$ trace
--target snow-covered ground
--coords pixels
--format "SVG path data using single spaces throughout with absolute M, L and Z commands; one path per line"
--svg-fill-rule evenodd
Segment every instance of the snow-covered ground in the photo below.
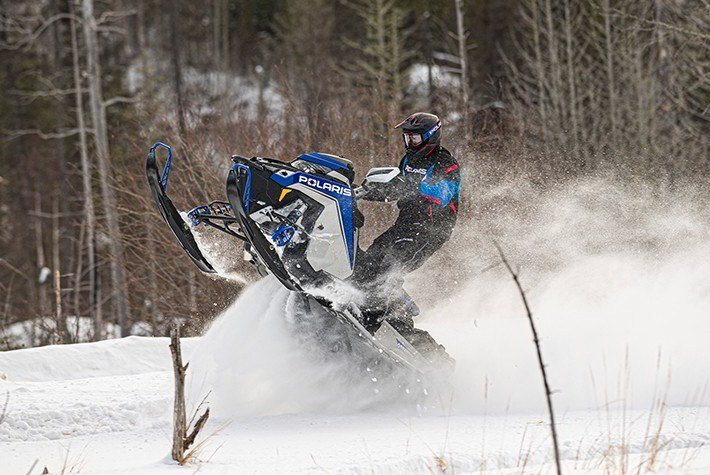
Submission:
M 171 376 L 166 338 L 130 337 L 122 340 L 15 351 L 0 355 L 0 367 L 12 370 L 0 387 L 9 396 L 6 419 L 0 427 L 0 456 L 4 473 L 26 473 L 37 459 L 36 474 L 46 467 L 56 474 L 64 467 L 84 473 L 122 472 L 127 473 L 175 473 L 175 469 L 166 458 L 170 444 Z M 549 438 L 545 414 L 464 414 L 442 413 L 425 417 L 403 411 L 370 411 L 353 414 L 287 414 L 215 420 L 206 431 L 211 435 L 199 457 L 207 462 L 200 464 L 200 473 L 293 472 L 310 471 L 341 472 L 399 472 L 448 470 L 459 473 L 486 470 L 511 473 L 549 471 Z M 683 473 L 706 473 L 710 468 L 710 409 L 706 407 L 678 407 L 669 409 L 659 430 L 658 415 L 643 411 L 573 411 L 560 415 L 561 450 L 568 470 L 581 472 L 635 470 L 640 463 L 656 469 L 676 468 Z M 197 340 L 184 340 L 187 353 L 200 344 Z M 194 473 L 194 466 L 181 469 L 185 473 Z
M 205 431 L 206 440 L 196 464 L 179 469 L 169 461 L 172 378 L 167 338 L 135 337 L 76 345 L 54 346 L 0 353 L 0 409 L 7 399 L 6 417 L 0 426 L 0 459 L 3 473 L 39 473 L 47 466 L 50 472 L 123 473 L 217 473 L 297 473 L 301 472 L 388 473 L 435 472 L 552 473 L 551 448 L 546 414 L 535 405 L 542 390 L 535 372 L 516 383 L 520 398 L 512 394 L 505 405 L 489 399 L 502 379 L 490 378 L 472 385 L 485 391 L 478 400 L 462 381 L 479 376 L 468 367 L 465 354 L 454 381 L 454 395 L 434 403 L 424 414 L 414 408 L 379 402 L 367 386 L 344 388 L 339 378 L 343 368 L 339 363 L 322 361 L 301 350 L 281 318 L 289 295 L 268 278 L 251 287 L 203 337 L 182 340 L 193 377 L 188 380 L 188 400 L 193 407 L 206 393 L 214 416 Z M 666 407 L 670 397 L 665 389 L 652 398 L 647 409 L 635 409 L 631 398 L 624 401 L 610 399 L 589 410 L 562 398 L 558 415 L 561 450 L 567 472 L 620 473 L 655 470 L 697 474 L 710 473 L 710 407 L 696 404 Z M 521 399 L 532 399 L 528 410 L 518 410 L 515 402 Z M 510 377 L 515 370 L 498 369 Z M 441 330 L 439 336 L 445 340 L 452 338 Z

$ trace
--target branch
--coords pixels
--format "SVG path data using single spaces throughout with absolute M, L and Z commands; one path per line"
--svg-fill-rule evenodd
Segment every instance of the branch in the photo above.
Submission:
M 210 411 L 208 407 L 196 422 L 194 427 L 190 434 L 185 438 L 183 447 L 187 451 L 194 442 L 196 437 L 207 421 L 209 417 Z
M 25 129 L 13 131 L 2 130 L 2 134 L 8 136 L 1 141 L 8 142 L 20 137 L 30 135 L 35 135 L 44 140 L 61 139 L 69 137 L 80 133 L 80 129 L 76 128 L 71 129 L 63 129 L 56 132 L 44 132 L 38 129 Z
M 19 89 L 14 89 L 8 90 L 8 93 L 11 94 L 23 97 L 32 97 L 32 98 L 53 96 L 75 94 L 78 90 L 75 88 L 68 89 L 63 89 L 41 90 L 30 91 Z M 80 92 L 88 92 L 88 89 L 81 89 Z
M 116 33 L 122 35 L 127 35 L 128 33 L 127 29 L 121 27 L 115 26 L 98 26 L 96 29 L 97 32 L 112 33 Z
M 28 281 L 32 282 L 32 279 L 26 274 L 14 266 L 4 258 L 0 257 L 0 263 L 5 264 L 8 268 L 22 277 Z
M 128 10 L 126 11 L 107 11 L 101 14 L 96 20 L 96 25 L 102 25 L 102 24 L 110 21 L 119 20 L 129 16 L 135 15 L 138 12 L 135 10 Z
M 102 105 L 106 108 L 118 103 L 134 103 L 138 102 L 138 99 L 133 97 L 128 97 L 118 96 L 105 100 Z
M 536 348 L 539 367 L 542 375 L 550 420 L 551 432 L 553 441 L 553 445 L 557 474 L 561 475 L 561 470 L 559 448 L 553 408 L 551 396 L 552 394 L 548 381 L 545 364 L 544 364 L 538 335 L 526 295 L 520 283 L 518 276 L 509 263 L 498 243 L 494 241 L 493 243 L 497 250 L 503 263 L 507 269 L 516 285 L 523 302 L 533 335 L 533 340 Z
M 664 22 L 653 20 L 646 19 L 617 9 L 612 9 L 611 11 L 622 17 L 632 18 L 646 24 L 654 26 L 658 26 L 663 27 L 670 30 L 690 36 L 694 36 L 704 40 L 710 39 L 710 34 L 699 32 L 693 31 L 683 28 L 672 25 Z
M 11 50 L 16 50 L 28 47 L 44 33 L 51 25 L 57 21 L 67 19 L 81 22 L 80 18 L 74 15 L 67 13 L 60 13 L 62 14 L 57 14 L 43 21 L 43 23 L 33 31 L 29 33 L 23 38 L 14 43 L 10 43 L 0 42 L 0 49 Z
M 64 89 L 55 88 L 53 89 L 45 90 L 29 91 L 18 89 L 9 90 L 8 93 L 22 98 L 24 99 L 20 102 L 24 105 L 32 104 L 36 99 L 48 97 L 56 98 L 62 96 L 75 94 L 77 90 L 76 88 Z M 84 93 L 88 92 L 88 89 L 78 89 L 79 93 Z

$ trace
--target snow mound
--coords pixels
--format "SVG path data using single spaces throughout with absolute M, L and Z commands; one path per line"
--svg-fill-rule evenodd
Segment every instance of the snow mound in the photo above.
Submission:
M 48 346 L 0 353 L 0 371 L 7 377 L 0 380 L 0 412 L 7 402 L 5 421 L 0 426 L 0 441 L 37 441 L 163 426 L 169 422 L 172 403 L 172 377 L 169 338 L 134 337 L 90 343 Z M 195 345 L 195 339 L 185 338 L 181 342 L 186 353 Z
M 172 409 L 172 373 L 164 372 L 56 381 L 30 382 L 0 382 L 0 411 L 7 400 L 7 408 L 4 422 L 0 426 L 0 441 L 30 441 L 53 440 L 69 437 L 163 426 L 168 422 Z
M 57 345 L 9 351 L 0 353 L 0 373 L 4 373 L 6 381 L 24 381 L 33 382 L 66 380 L 147 373 L 171 369 L 171 360 L 169 348 L 169 338 L 160 338 L 131 336 L 126 338 L 68 345 Z M 194 346 L 194 339 L 186 338 L 181 342 L 187 352 Z

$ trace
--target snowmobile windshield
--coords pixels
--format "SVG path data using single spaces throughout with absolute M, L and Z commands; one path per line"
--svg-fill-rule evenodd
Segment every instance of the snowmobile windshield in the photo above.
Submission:
M 420 134 L 404 132 L 403 135 L 404 142 L 406 147 L 415 147 L 421 144 L 423 141 L 422 135 Z

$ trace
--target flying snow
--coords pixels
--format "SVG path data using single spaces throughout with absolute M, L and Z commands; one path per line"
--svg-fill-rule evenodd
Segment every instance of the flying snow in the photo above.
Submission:
M 516 288 L 493 252 L 492 239 L 499 241 L 515 266 L 520 266 L 520 277 L 529 297 L 540 335 L 558 410 L 598 408 L 607 404 L 647 409 L 655 401 L 686 405 L 707 403 L 704 391 L 710 377 L 710 268 L 710 224 L 702 201 L 692 189 L 684 193 L 662 194 L 641 186 L 615 185 L 601 179 L 590 179 L 543 194 L 536 193 L 528 184 L 504 183 L 484 191 L 473 200 L 483 209 L 475 219 L 460 222 L 447 249 L 454 249 L 467 277 L 457 282 L 442 276 L 436 255 L 425 267 L 408 278 L 407 287 L 417 301 L 423 295 L 441 294 L 444 298 L 426 301 L 418 324 L 440 341 L 457 361 L 450 410 L 465 413 L 543 412 L 544 396 L 529 325 Z M 266 278 L 251 286 L 211 327 L 192 353 L 189 380 L 190 401 L 195 405 L 206 395 L 217 415 L 236 416 L 307 412 L 341 413 L 381 407 L 370 386 L 359 384 L 343 360 L 324 358 L 296 338 L 289 320 L 289 293 L 274 278 Z M 448 293 L 439 290 L 450 284 Z

